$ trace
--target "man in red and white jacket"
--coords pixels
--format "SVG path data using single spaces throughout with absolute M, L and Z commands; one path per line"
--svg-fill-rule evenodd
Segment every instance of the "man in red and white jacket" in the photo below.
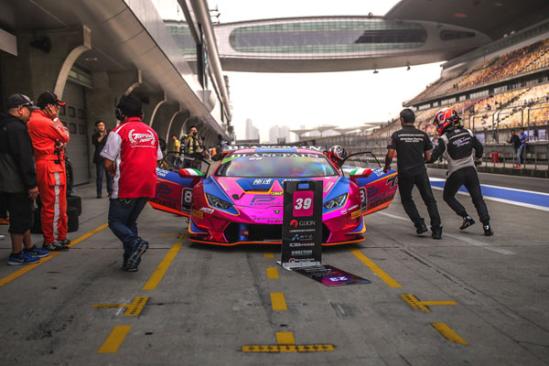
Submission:
M 120 125 L 110 132 L 104 148 L 100 155 L 105 159 L 104 164 L 107 171 L 114 176 L 109 209 L 108 221 L 111 231 L 122 241 L 124 248 L 124 260 L 122 269 L 131 272 L 137 271 L 142 256 L 148 248 L 148 242 L 139 237 L 137 227 L 137 219 L 149 199 L 155 197 L 156 183 L 156 169 L 157 161 L 163 158 L 156 132 L 142 121 L 142 105 L 139 99 L 131 95 L 121 97 L 116 109 L 116 117 L 121 121 Z

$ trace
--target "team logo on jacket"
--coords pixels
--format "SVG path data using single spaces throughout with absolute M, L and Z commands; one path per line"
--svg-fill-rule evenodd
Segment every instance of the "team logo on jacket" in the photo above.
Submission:
M 134 145 L 143 145 L 147 144 L 154 145 L 155 143 L 155 139 L 154 135 L 152 131 L 142 132 L 137 132 L 133 129 L 131 130 L 130 130 L 128 134 L 128 138 L 131 144 Z

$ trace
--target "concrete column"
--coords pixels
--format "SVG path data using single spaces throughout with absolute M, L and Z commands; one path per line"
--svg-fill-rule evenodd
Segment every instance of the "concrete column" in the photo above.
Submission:
M 163 95 L 163 99 L 158 102 L 157 102 L 153 108 L 150 119 L 148 124 L 152 127 L 158 112 L 158 111 L 162 105 L 166 104 L 168 101 L 166 93 L 164 91 Z

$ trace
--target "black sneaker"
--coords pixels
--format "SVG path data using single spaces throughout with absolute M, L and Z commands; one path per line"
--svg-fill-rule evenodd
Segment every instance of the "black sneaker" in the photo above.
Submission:
M 72 242 L 68 239 L 64 239 L 66 240 L 58 240 L 57 243 L 62 246 L 66 249 L 69 249 L 70 247 L 70 243 Z
M 462 230 L 464 230 L 469 227 L 476 223 L 475 222 L 470 216 L 467 216 L 463 218 L 463 222 L 459 229 Z
M 422 221 L 416 224 L 415 223 L 416 230 L 416 234 L 419 235 L 420 235 L 428 231 L 428 229 L 424 221 L 422 219 Z
M 127 267 L 130 268 L 136 268 L 138 267 L 141 260 L 141 256 L 146 252 L 149 246 L 148 242 L 141 239 L 139 239 L 133 251 L 128 258 L 127 263 Z
M 487 225 L 483 225 L 484 235 L 487 236 L 493 236 L 494 234 L 494 233 L 490 225 L 488 223 Z
M 141 262 L 141 258 L 140 257 L 138 261 L 136 266 L 129 266 L 128 263 L 128 259 L 126 258 L 124 258 L 122 267 L 120 268 L 124 271 L 129 272 L 136 272 L 138 271 L 138 267 Z
M 438 240 L 442 239 L 442 226 L 437 226 L 439 227 L 431 227 L 432 234 L 432 238 L 436 240 Z

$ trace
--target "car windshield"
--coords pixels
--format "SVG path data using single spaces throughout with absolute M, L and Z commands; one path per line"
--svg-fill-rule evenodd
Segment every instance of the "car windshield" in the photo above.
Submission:
M 334 176 L 338 174 L 323 155 L 310 153 L 264 152 L 266 153 L 233 154 L 227 157 L 222 161 L 221 165 L 216 174 L 217 176 L 234 177 L 252 177 L 265 178 L 288 177 L 298 177 L 302 178 L 311 177 L 319 177 Z

